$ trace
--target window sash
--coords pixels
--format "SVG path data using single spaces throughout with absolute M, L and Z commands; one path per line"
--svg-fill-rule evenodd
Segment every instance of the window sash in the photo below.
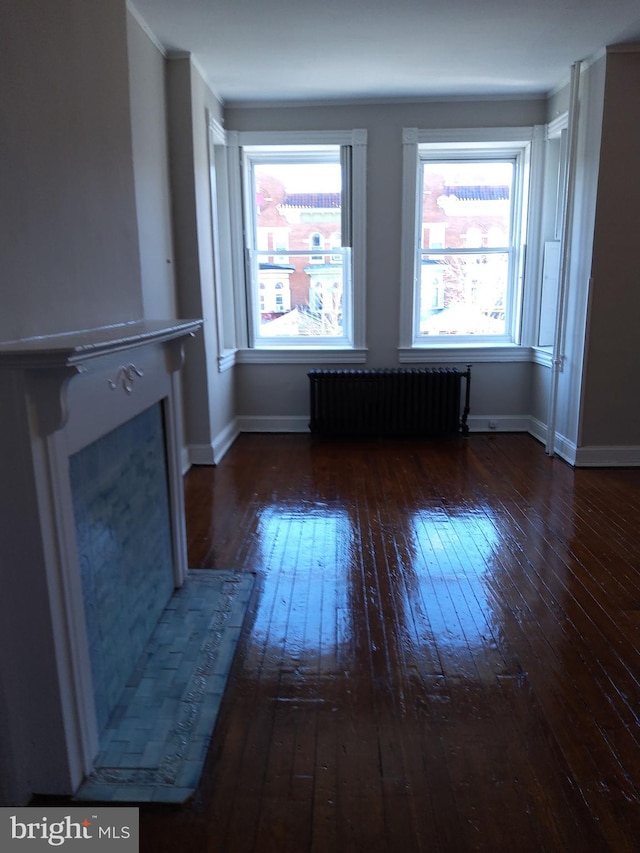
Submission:
M 235 298 L 238 347 L 237 360 L 242 363 L 311 363 L 310 359 L 327 363 L 341 362 L 360 363 L 366 359 L 366 228 L 367 130 L 362 127 L 346 130 L 292 131 L 227 131 L 229 163 L 231 241 L 233 257 L 233 282 Z M 349 234 L 350 252 L 349 277 L 350 316 L 345 327 L 345 340 L 337 342 L 320 339 L 316 345 L 302 339 L 279 340 L 270 347 L 253 339 L 253 319 L 249 312 L 250 282 L 247 251 L 251 243 L 248 233 L 253 202 L 248 179 L 246 151 L 272 155 L 275 149 L 283 149 L 286 158 L 293 151 L 317 150 L 329 145 L 349 154 L 347 169 L 343 158 L 343 215 L 349 193 L 350 228 L 342 224 L 342 242 L 345 249 Z
M 526 212 L 524 208 L 524 160 L 521 146 L 514 148 L 511 143 L 504 147 L 487 139 L 474 145 L 469 139 L 459 143 L 430 143 L 417 145 L 415 192 L 415 225 L 412 330 L 412 344 L 418 346 L 425 345 L 478 343 L 484 341 L 488 343 L 514 343 L 518 336 L 517 310 L 521 300 L 522 260 L 524 245 L 521 240 Z M 511 163 L 513 167 L 510 201 L 508 245 L 497 247 L 427 247 L 423 242 L 425 224 L 423 217 L 424 166 L 435 163 L 469 164 L 498 163 Z M 496 333 L 485 332 L 468 334 L 425 334 L 420 331 L 423 313 L 422 296 L 422 260 L 424 256 L 458 256 L 462 258 L 475 255 L 488 255 L 501 254 L 507 256 L 507 278 L 505 291 L 504 320 L 504 330 Z
M 308 145 L 246 146 L 243 150 L 245 185 L 246 248 L 246 271 L 249 345 L 253 348 L 270 347 L 305 347 L 309 346 L 342 347 L 353 345 L 353 315 L 351 234 L 351 145 Z M 311 241 L 317 232 L 309 232 L 309 250 L 288 250 L 287 258 L 307 257 L 309 266 L 324 266 L 327 260 L 340 268 L 342 283 L 342 313 L 341 334 L 302 334 L 270 336 L 263 331 L 260 313 L 259 285 L 260 258 L 274 259 L 274 251 L 258 247 L 258 224 L 255 200 L 256 196 L 255 166 L 276 164 L 292 164 L 309 165 L 323 163 L 341 164 L 341 246 L 313 246 Z M 340 256 L 340 264 L 334 262 Z
M 474 341 L 487 338 L 494 342 L 510 342 L 507 321 L 510 311 L 509 277 L 513 262 L 514 252 L 508 248 L 484 251 L 480 248 L 472 250 L 424 250 L 420 252 L 420 280 L 415 289 L 414 312 L 415 338 L 424 341 L 445 341 L 449 342 Z M 436 266 L 435 271 L 442 270 L 442 275 L 437 277 L 438 300 L 435 304 L 423 301 L 429 299 L 430 289 L 423 280 L 424 260 L 429 261 L 434 257 L 443 259 L 460 259 L 464 265 L 475 257 L 482 258 L 486 256 L 498 260 L 504 257 L 506 269 L 504 288 L 496 288 L 495 299 L 490 299 L 490 293 L 483 289 L 479 294 L 466 292 L 467 299 L 450 310 L 450 314 L 430 313 L 444 308 L 444 297 L 446 265 Z M 468 333 L 459 332 L 454 328 L 470 322 L 467 318 L 476 311 L 476 330 Z M 463 287 L 473 290 L 473 281 L 463 282 Z M 443 330 L 439 332 L 428 332 L 429 326 Z M 446 325 L 453 327 L 453 331 L 446 331 Z M 478 271 L 481 278 L 483 270 L 481 266 Z M 488 273 L 493 272 L 489 266 Z
M 262 257 L 266 260 L 272 256 L 273 250 L 263 250 L 247 249 L 247 265 L 249 286 L 248 291 L 248 307 L 251 320 L 251 337 L 255 347 L 309 346 L 342 347 L 349 344 L 348 331 L 352 324 L 353 304 L 351 250 L 349 247 L 336 248 L 332 249 L 332 255 L 339 255 L 342 262 L 331 264 L 340 272 L 342 280 L 341 306 L 342 322 L 342 334 L 331 334 L 315 335 L 311 333 L 269 335 L 262 327 L 260 312 L 260 262 Z M 313 269 L 313 259 L 315 252 L 301 250 L 289 251 L 289 257 L 308 258 L 308 266 Z M 311 281 L 309 299 L 311 308 Z M 309 325 L 313 325 L 313 315 Z

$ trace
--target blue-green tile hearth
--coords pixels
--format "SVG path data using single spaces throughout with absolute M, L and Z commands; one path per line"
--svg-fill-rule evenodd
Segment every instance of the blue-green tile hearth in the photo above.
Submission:
M 128 681 L 102 733 L 101 750 L 92 773 L 75 794 L 76 800 L 179 803 L 189 798 L 198 784 L 254 583 L 252 574 L 192 569 L 181 589 L 176 590 L 163 612 L 139 662 Z

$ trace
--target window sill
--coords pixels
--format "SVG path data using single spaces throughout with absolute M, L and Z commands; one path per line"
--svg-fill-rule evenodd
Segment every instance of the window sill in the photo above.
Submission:
M 440 344 L 429 346 L 399 348 L 399 363 L 406 363 L 466 363 L 532 362 L 532 348 L 513 344 L 490 344 L 486 343 L 470 344 L 457 344 L 453 343 L 445 345 Z
M 235 365 L 237 358 L 237 349 L 227 349 L 218 356 L 218 371 L 223 372 L 227 371 Z
M 553 352 L 551 348 L 532 347 L 532 361 L 537 364 L 551 368 L 553 361 Z
M 337 348 L 333 349 L 324 347 L 277 348 L 251 348 L 241 349 L 236 352 L 236 363 L 243 364 L 360 364 L 366 363 L 367 353 L 366 349 L 351 349 Z

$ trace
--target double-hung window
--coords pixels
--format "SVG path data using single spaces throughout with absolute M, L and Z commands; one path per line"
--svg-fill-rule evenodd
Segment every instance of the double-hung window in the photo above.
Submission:
M 244 312 L 244 347 L 260 356 L 258 351 L 320 349 L 353 351 L 364 346 L 364 212 L 366 131 L 303 133 L 236 133 L 243 203 L 241 214 L 243 241 L 242 287 Z
M 437 347 L 519 344 L 527 221 L 531 128 L 430 131 L 404 129 L 403 284 L 401 314 L 401 349 L 416 351 Z

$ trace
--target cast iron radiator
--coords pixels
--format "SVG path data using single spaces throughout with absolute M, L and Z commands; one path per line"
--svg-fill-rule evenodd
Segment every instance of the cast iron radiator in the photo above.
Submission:
M 422 369 L 313 370 L 308 372 L 310 383 L 310 430 L 312 434 L 326 436 L 375 437 L 441 437 L 468 433 L 467 418 L 469 410 L 471 369 L 468 365 L 465 372 L 450 368 Z M 461 402 L 462 379 L 466 381 L 464 409 Z

